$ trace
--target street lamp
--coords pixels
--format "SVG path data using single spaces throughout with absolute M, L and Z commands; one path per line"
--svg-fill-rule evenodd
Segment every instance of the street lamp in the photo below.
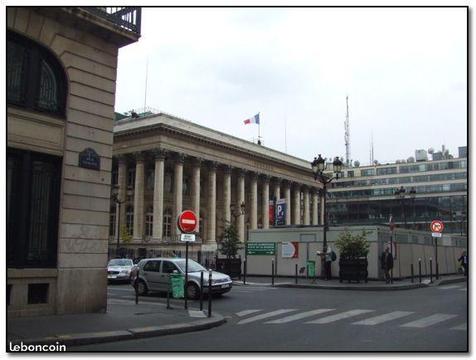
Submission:
M 120 231 L 121 205 L 126 201 L 124 200 L 120 200 L 117 193 L 113 193 L 111 197 L 111 198 L 116 205 L 117 221 L 117 226 L 116 235 L 117 239 L 116 248 L 116 256 L 118 256 L 119 245 L 120 239 Z
M 400 188 L 396 190 L 394 194 L 396 198 L 400 200 L 403 218 L 404 218 L 404 223 L 406 229 L 407 227 L 407 223 L 405 210 L 405 206 L 406 190 L 402 185 Z M 416 195 L 416 191 L 414 187 L 412 187 L 408 193 L 408 195 L 411 199 L 414 207 L 414 200 Z M 413 210 L 414 214 L 412 215 L 415 215 L 414 208 Z
M 324 213 L 323 244 L 323 253 L 327 253 L 327 217 L 326 204 L 327 188 L 327 184 L 331 183 L 334 179 L 338 179 L 342 169 L 343 164 L 341 160 L 337 157 L 335 157 L 333 163 L 332 162 L 333 167 L 332 169 L 335 175 L 335 176 L 323 174 L 326 169 L 327 165 L 325 159 L 321 157 L 320 153 L 317 158 L 315 157 L 311 164 L 314 175 L 315 180 L 320 182 L 323 186 L 322 190 L 323 202 Z

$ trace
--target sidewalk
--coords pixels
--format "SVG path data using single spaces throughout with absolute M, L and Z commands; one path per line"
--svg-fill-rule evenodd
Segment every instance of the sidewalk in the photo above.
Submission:
M 183 300 L 170 301 L 172 309 L 167 309 L 165 301 L 158 303 L 141 297 L 137 306 L 133 301 L 114 299 L 108 300 L 108 313 L 97 313 L 43 316 L 22 318 L 7 319 L 7 350 L 9 350 L 9 341 L 13 344 L 39 344 L 44 345 L 57 343 L 68 346 L 123 340 L 146 337 L 167 335 L 208 329 L 226 323 L 225 317 L 213 312 L 211 318 L 207 317 L 207 303 L 204 301 L 204 312 L 189 306 L 189 310 L 184 310 Z
M 420 288 L 431 286 L 435 286 L 459 282 L 466 282 L 467 278 L 461 275 L 452 275 L 448 276 L 440 276 L 439 281 L 433 276 L 433 283 L 430 283 L 430 277 L 423 277 L 421 284 L 417 277 L 412 284 L 411 279 L 394 280 L 392 284 L 386 284 L 385 281 L 374 280 L 370 280 L 366 283 L 362 281 L 360 283 L 343 281 L 341 284 L 337 278 L 328 281 L 320 279 L 315 280 L 303 278 L 298 278 L 297 285 L 294 277 L 276 277 L 274 280 L 274 287 L 302 288 L 328 289 L 339 290 L 382 291 L 395 290 L 404 290 Z M 272 281 L 271 277 L 255 276 L 247 276 L 246 281 L 246 285 L 243 284 L 243 279 L 233 281 L 233 286 L 245 286 L 249 285 L 260 286 L 272 286 Z

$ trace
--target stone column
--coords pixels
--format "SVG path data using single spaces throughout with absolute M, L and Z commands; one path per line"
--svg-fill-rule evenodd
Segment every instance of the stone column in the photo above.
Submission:
M 281 181 L 278 177 L 275 181 L 274 187 L 274 191 L 273 196 L 276 200 L 279 200 L 280 198 L 280 183 Z
M 133 241 L 142 241 L 144 232 L 143 233 L 144 221 L 144 155 L 142 152 L 138 152 L 134 154 L 135 156 L 136 164 L 135 181 L 134 198 L 134 202 Z
M 293 207 L 293 224 L 298 225 L 301 223 L 300 216 L 300 187 L 297 183 L 296 185 L 295 183 L 293 191 L 294 192 Z
M 285 192 L 286 210 L 286 225 L 291 225 L 291 213 L 292 209 L 291 202 L 291 192 L 290 183 L 288 182 L 286 182 Z
M 262 193 L 262 213 L 263 229 L 268 229 L 269 227 L 269 185 L 270 177 L 266 175 L 263 176 Z
M 312 192 L 312 225 L 318 225 L 318 191 L 317 189 L 313 189 Z
M 257 180 L 257 174 L 255 173 L 251 173 L 251 183 L 250 190 L 251 194 L 250 199 L 251 202 L 250 207 L 250 226 L 251 230 L 257 229 L 257 217 L 258 207 Z
M 165 150 L 159 149 L 155 149 L 153 152 L 155 159 L 154 192 L 153 203 L 153 241 L 159 241 L 162 239 L 163 231 L 163 215 L 164 205 L 163 207 L 164 199 L 164 166 L 166 153 Z
M 207 245 L 216 244 L 216 173 L 217 163 L 211 161 L 208 165 L 209 174 L 208 179 L 208 219 L 207 238 L 205 241 Z
M 192 209 L 196 215 L 198 220 L 200 217 L 200 178 L 201 164 L 202 160 L 200 158 L 196 158 L 193 163 L 192 176 L 192 190 L 191 188 L 192 194 Z M 199 230 L 199 224 L 198 222 L 195 231 L 198 232 Z
M 119 232 L 119 237 L 121 233 L 120 227 L 118 230 L 118 224 L 123 228 L 126 224 L 126 215 L 127 181 L 127 167 L 126 158 L 123 154 L 118 157 L 118 198 L 121 203 L 120 210 L 120 214 L 116 214 L 116 228 Z
M 303 219 L 304 221 L 304 225 L 310 225 L 310 196 L 308 187 L 307 186 L 303 188 L 304 196 L 304 215 Z
M 242 203 L 244 203 L 245 199 L 245 174 L 243 170 L 240 170 L 238 176 L 238 188 L 236 210 L 240 209 Z M 241 242 L 244 242 L 245 238 L 245 215 L 241 215 L 237 217 L 237 227 L 239 238 Z
M 225 224 L 223 225 L 227 226 L 231 224 L 231 208 L 230 210 L 231 202 L 231 167 L 229 166 L 225 166 L 224 170 L 223 197 L 223 208 L 224 218 Z
M 180 232 L 176 224 L 177 219 L 182 211 L 183 189 L 183 166 L 185 158 L 184 154 L 177 154 L 175 158 L 174 173 L 174 216 L 172 219 L 172 235 L 176 237 Z

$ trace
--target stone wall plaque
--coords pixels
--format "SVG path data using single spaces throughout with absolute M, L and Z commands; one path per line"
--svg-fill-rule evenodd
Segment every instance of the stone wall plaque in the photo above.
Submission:
M 100 158 L 99 156 L 94 149 L 90 148 L 85 148 L 79 155 L 79 167 L 81 167 L 94 170 L 100 170 Z

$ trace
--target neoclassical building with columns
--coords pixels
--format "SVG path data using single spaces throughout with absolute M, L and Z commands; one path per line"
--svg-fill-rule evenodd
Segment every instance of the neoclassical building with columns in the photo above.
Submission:
M 248 230 L 273 227 L 270 223 L 270 203 L 275 199 L 284 199 L 286 204 L 285 226 L 300 225 L 319 225 L 322 221 L 322 202 L 319 195 L 320 184 L 314 180 L 310 162 L 179 118 L 165 113 L 119 119 L 114 127 L 114 143 L 113 152 L 109 255 L 135 257 L 169 256 L 175 253 L 183 255 L 184 247 L 175 221 L 182 210 L 192 209 L 200 219 L 197 231 L 197 241 L 191 246 L 191 256 L 202 262 L 215 255 L 222 239 L 226 224 L 235 223 L 240 240 L 245 243 Z

